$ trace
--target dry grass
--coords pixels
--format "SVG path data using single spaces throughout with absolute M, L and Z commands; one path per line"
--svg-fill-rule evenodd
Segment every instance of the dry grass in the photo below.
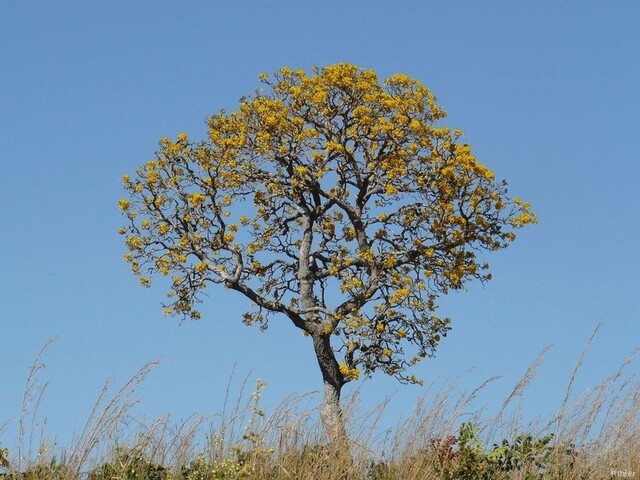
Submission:
M 594 388 L 574 399 L 575 382 L 597 329 L 588 341 L 570 378 L 563 401 L 552 418 L 522 427 L 520 408 L 513 403 L 535 379 L 548 347 L 537 356 L 501 405 L 496 415 L 487 418 L 482 411 L 474 408 L 478 395 L 498 378 L 489 378 L 469 392 L 459 393 L 460 379 L 429 385 L 408 419 L 393 430 L 381 431 L 378 427 L 388 401 L 367 413 L 358 409 L 358 392 L 346 400 L 344 408 L 351 440 L 351 455 L 333 451 L 326 443 L 314 406 L 316 399 L 311 395 L 289 397 L 270 413 L 263 412 L 260 405 L 261 381 L 253 389 L 246 377 L 238 394 L 233 395 L 229 379 L 222 413 L 210 416 L 196 416 L 178 423 L 169 416 L 144 421 L 134 420 L 129 412 L 137 403 L 135 392 L 158 362 L 148 363 L 120 388 L 114 390 L 109 382 L 104 386 L 81 433 L 65 448 L 49 449 L 35 420 L 45 386 L 38 385 L 37 374 L 43 367 L 42 357 L 52 340 L 44 346 L 29 372 L 22 404 L 17 445 L 9 449 L 9 468 L 0 468 L 0 478 L 44 480 L 89 478 L 93 480 L 138 479 L 312 479 L 424 480 L 429 479 L 603 479 L 640 477 L 640 381 L 626 372 L 636 357 L 636 351 L 611 375 Z M 506 438 L 511 446 L 518 435 L 531 435 L 534 440 L 554 433 L 543 468 L 536 467 L 533 461 L 524 461 L 519 469 L 498 469 L 488 454 L 492 445 Z M 465 449 L 460 427 L 463 420 L 476 426 L 476 435 Z M 446 448 L 447 439 L 455 442 Z

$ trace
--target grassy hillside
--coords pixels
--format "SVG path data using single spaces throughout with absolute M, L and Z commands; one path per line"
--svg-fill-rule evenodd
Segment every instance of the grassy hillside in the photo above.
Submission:
M 556 415 L 524 426 L 514 399 L 520 396 L 534 378 L 542 357 L 541 353 L 492 417 L 486 417 L 472 407 L 477 396 L 493 379 L 487 380 L 472 392 L 458 394 L 453 383 L 428 394 L 415 407 L 412 415 L 393 431 L 382 431 L 377 425 L 384 412 L 384 405 L 371 412 L 358 412 L 356 396 L 345 405 L 351 441 L 350 448 L 337 450 L 326 444 L 315 410 L 306 407 L 307 398 L 289 398 L 268 414 L 260 408 L 260 395 L 265 384 L 259 381 L 251 393 L 246 381 L 237 399 L 228 394 L 223 412 L 212 417 L 195 416 L 187 421 L 175 423 L 169 416 L 145 422 L 131 415 L 137 389 L 156 364 L 149 363 L 116 392 L 105 387 L 82 431 L 69 445 L 52 447 L 43 432 L 33 432 L 33 423 L 43 390 L 36 382 L 42 359 L 36 359 L 27 380 L 16 445 L 0 447 L 0 479 L 48 480 L 59 479 L 121 480 L 296 479 L 412 480 L 435 479 L 607 479 L 640 477 L 640 381 L 625 372 L 633 356 L 599 385 L 575 400 L 572 388 L 584 356 L 580 357 Z

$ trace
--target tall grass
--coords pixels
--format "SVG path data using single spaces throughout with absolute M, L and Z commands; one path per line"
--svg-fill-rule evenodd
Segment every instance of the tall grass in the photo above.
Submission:
M 248 376 L 234 397 L 230 379 L 220 414 L 193 417 L 177 422 L 169 416 L 141 421 L 130 414 L 137 401 L 135 393 L 158 363 L 151 361 L 118 389 L 108 382 L 101 391 L 81 432 L 66 447 L 49 447 L 42 422 L 38 430 L 37 411 L 46 386 L 36 381 L 43 366 L 42 357 L 51 341 L 43 347 L 30 370 L 24 391 L 16 445 L 0 445 L 0 456 L 0 478 L 44 480 L 87 478 L 91 480 L 140 479 L 273 479 L 353 479 L 386 480 L 461 479 L 603 479 L 640 477 L 640 381 L 626 371 L 635 359 L 636 351 L 614 372 L 594 388 L 575 397 L 575 383 L 597 328 L 582 351 L 555 416 L 524 425 L 519 405 L 513 404 L 533 381 L 548 349 L 542 350 L 491 417 L 475 407 L 478 395 L 493 384 L 497 377 L 489 378 L 470 391 L 459 393 L 460 378 L 429 384 L 407 419 L 392 430 L 379 428 L 388 401 L 368 412 L 359 408 L 358 391 L 345 401 L 344 410 L 351 442 L 350 456 L 327 445 L 312 394 L 288 397 L 270 412 L 264 412 L 259 401 L 264 384 L 259 381 L 252 387 Z

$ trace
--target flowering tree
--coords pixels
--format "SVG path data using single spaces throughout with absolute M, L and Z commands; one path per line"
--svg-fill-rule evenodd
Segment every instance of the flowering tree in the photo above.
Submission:
M 406 383 L 420 382 L 406 368 L 433 354 L 441 338 L 448 333 L 450 320 L 436 315 L 436 297 L 464 286 L 470 279 L 489 280 L 488 265 L 477 258 L 480 251 L 504 249 L 515 237 L 513 230 L 537 221 L 528 204 L 507 195 L 506 182 L 497 182 L 492 171 L 477 161 L 468 145 L 458 142 L 463 133 L 437 124 L 446 115 L 427 88 L 405 75 L 394 75 L 380 84 L 375 72 L 347 64 L 337 64 L 308 73 L 283 68 L 272 76 L 260 75 L 265 88 L 241 100 L 238 109 L 230 113 L 222 111 L 210 118 L 208 139 L 195 143 L 182 132 L 175 141 L 164 137 L 154 159 L 122 180 L 129 197 L 118 202 L 128 220 L 122 230 L 129 252 L 124 256 L 143 286 L 149 286 L 152 275 L 168 276 L 172 283 L 164 313 L 200 319 L 196 306 L 208 284 L 220 284 L 249 298 L 252 307 L 244 316 L 244 322 L 266 328 L 271 317 L 286 317 L 311 340 L 325 384 L 321 416 L 332 441 L 346 438 L 339 402 L 341 389 L 348 382 L 380 370 Z

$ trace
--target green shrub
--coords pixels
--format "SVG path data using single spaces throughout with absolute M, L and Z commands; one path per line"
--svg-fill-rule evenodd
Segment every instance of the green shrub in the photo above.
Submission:
M 224 480 L 239 479 L 247 476 L 251 472 L 247 464 L 245 454 L 239 450 L 236 450 L 232 458 L 227 459 L 217 462 L 207 462 L 203 454 L 199 454 L 196 458 L 187 465 L 182 467 L 180 478 L 182 480 Z
M 89 473 L 88 480 L 166 480 L 170 479 L 168 468 L 155 464 L 147 460 L 141 451 L 136 449 L 117 448 L 115 458 L 113 462 L 103 464 Z
M 378 462 L 371 462 L 368 469 L 366 473 L 366 480 L 395 480 L 400 478 L 397 465 L 391 463 L 386 461 L 380 461 Z
M 0 479 L 5 480 L 61 480 L 65 478 L 65 467 L 62 463 L 58 463 L 55 458 L 47 462 L 38 463 L 30 467 L 25 472 L 10 472 L 0 474 Z M 5 468 L 9 468 L 9 463 L 5 462 Z
M 519 435 L 512 441 L 505 439 L 499 444 L 495 444 L 488 452 L 478 435 L 477 427 L 471 423 L 463 423 L 460 428 L 458 437 L 452 436 L 442 439 L 435 439 L 431 441 L 431 449 L 433 453 L 435 470 L 445 480 L 497 480 L 509 478 L 509 472 L 521 471 L 523 480 L 536 480 L 541 479 L 554 449 L 549 445 L 554 435 L 550 434 L 538 439 L 530 435 Z

